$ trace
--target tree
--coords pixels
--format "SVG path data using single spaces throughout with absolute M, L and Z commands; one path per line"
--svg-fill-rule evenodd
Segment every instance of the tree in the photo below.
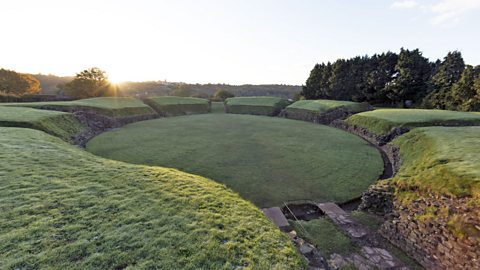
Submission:
M 0 92 L 8 94 L 16 95 L 33 94 L 40 92 L 40 82 L 36 78 L 31 75 L 18 73 L 14 71 L 4 69 L 0 69 Z
M 108 96 L 116 96 L 118 93 L 118 87 L 117 87 L 109 82 L 106 72 L 98 68 L 94 67 L 89 69 L 84 70 L 77 74 L 73 80 L 65 85 L 63 91 L 65 95 L 76 98 L 86 98 Z
M 467 66 L 462 73 L 460 78 L 452 87 L 450 95 L 452 99 L 451 109 L 459 110 L 464 111 L 480 110 L 480 66 L 476 68 L 471 66 Z
M 460 79 L 465 68 L 465 64 L 460 52 L 455 51 L 453 52 L 449 52 L 442 62 L 438 66 L 434 74 L 431 79 L 432 90 L 424 100 L 424 105 L 427 107 L 442 109 L 454 109 L 455 105 L 451 92 L 453 85 Z
M 431 73 L 431 66 L 427 58 L 423 57 L 422 53 L 417 49 L 411 51 L 401 48 L 395 68 L 395 73 L 392 80 L 387 84 L 386 91 L 387 96 L 393 103 L 402 102 L 409 100 L 418 100 L 426 94 L 428 87 L 427 83 Z
M 226 90 L 220 89 L 219 89 L 214 93 L 213 98 L 214 100 L 223 101 L 224 101 L 228 98 L 234 97 L 235 95 L 230 92 Z

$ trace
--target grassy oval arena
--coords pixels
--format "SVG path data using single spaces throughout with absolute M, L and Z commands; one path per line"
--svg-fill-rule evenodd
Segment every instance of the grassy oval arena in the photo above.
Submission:
M 87 151 L 108 158 L 136 164 L 154 165 L 173 168 L 207 177 L 224 184 L 260 207 L 278 206 L 287 201 L 305 200 L 345 202 L 361 195 L 383 172 L 383 161 L 378 151 L 361 138 L 338 129 L 294 120 L 261 116 L 222 114 L 206 114 L 200 115 L 173 117 L 139 122 L 101 134 L 87 143 Z

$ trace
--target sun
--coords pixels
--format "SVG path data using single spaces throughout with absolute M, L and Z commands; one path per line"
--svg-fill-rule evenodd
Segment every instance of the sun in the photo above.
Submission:
M 124 81 L 120 76 L 116 76 L 115 74 L 109 74 L 108 76 L 108 80 L 113 84 L 119 84 Z

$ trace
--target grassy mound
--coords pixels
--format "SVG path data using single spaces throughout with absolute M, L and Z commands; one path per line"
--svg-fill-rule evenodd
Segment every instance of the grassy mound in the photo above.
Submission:
M 345 115 L 338 115 L 345 118 L 348 114 L 351 114 L 371 110 L 372 107 L 366 103 L 360 103 L 347 101 L 327 100 L 300 100 L 286 107 L 285 112 L 285 117 L 292 119 L 302 120 L 309 121 L 318 121 L 318 118 L 325 115 L 330 112 L 341 109 L 345 112 Z
M 65 140 L 69 139 L 73 136 L 83 131 L 85 127 L 70 113 L 52 111 L 40 110 L 29 108 L 6 107 L 0 106 L 0 126 L 7 127 L 20 127 L 36 129 L 43 131 L 52 135 L 57 136 Z
M 395 178 L 396 183 L 400 186 L 406 187 L 410 189 L 420 189 L 428 193 L 437 193 L 455 196 L 471 196 L 480 198 L 480 127 L 429 127 L 427 128 L 417 128 L 402 136 L 394 140 L 394 144 L 399 145 L 402 161 L 402 165 L 399 172 Z
M 171 167 L 210 178 L 223 183 L 247 199 L 262 207 L 282 205 L 284 201 L 307 199 L 319 201 L 329 201 L 344 202 L 360 196 L 367 187 L 376 180 L 383 170 L 383 163 L 379 152 L 365 141 L 356 136 L 335 128 L 287 119 L 244 115 L 220 114 L 206 114 L 184 117 L 165 118 L 140 122 L 128 125 L 122 128 L 104 133 L 92 139 L 87 145 L 87 150 L 98 155 L 137 164 L 157 165 Z
M 415 127 L 451 125 L 451 126 L 474 125 L 480 125 L 480 115 L 475 113 L 439 110 L 409 109 L 380 109 L 372 111 L 359 113 L 352 116 L 347 119 L 347 123 L 363 127 L 374 133 L 381 135 L 388 132 L 395 127 L 407 127 L 411 128 Z
M 26 107 L 48 109 L 67 111 L 71 111 L 78 108 L 85 109 L 91 109 L 98 113 L 106 116 L 118 118 L 125 117 L 156 114 L 154 110 L 140 100 L 129 97 L 100 97 L 98 98 L 94 98 L 71 101 L 38 102 L 26 103 L 10 103 L 0 104 L 3 106 Z
M 242 114 L 263 115 L 274 116 L 278 114 L 284 108 L 288 105 L 288 101 L 284 99 L 276 97 L 235 97 L 226 99 L 225 103 L 226 109 L 228 113 L 238 114 Z
M 0 128 L 0 197 L 0 265 L 5 269 L 201 269 L 302 269 L 304 264 L 286 236 L 273 226 L 254 205 L 245 201 L 222 185 L 201 177 L 184 173 L 171 169 L 133 165 L 104 159 L 94 156 L 45 133 L 31 129 L 11 128 Z
M 300 100 L 286 107 L 286 109 L 292 111 L 298 110 L 302 110 L 320 113 L 324 113 L 338 108 L 343 108 L 349 112 L 354 113 L 362 112 L 370 109 L 372 107 L 366 103 L 360 103 L 347 101 L 329 100 Z
M 159 97 L 154 97 L 146 99 L 145 103 L 149 105 L 159 114 L 165 116 L 172 116 L 192 114 L 199 114 L 206 113 L 210 112 L 210 105 L 208 100 L 199 98 L 187 97 L 163 96 Z

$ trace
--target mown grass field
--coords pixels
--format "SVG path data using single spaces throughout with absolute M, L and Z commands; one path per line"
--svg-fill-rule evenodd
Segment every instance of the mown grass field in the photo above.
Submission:
M 86 150 L 104 157 L 138 164 L 155 165 L 177 168 L 183 171 L 205 176 L 227 185 L 242 196 L 261 207 L 282 205 L 284 201 L 307 199 L 342 202 L 358 197 L 383 173 L 383 162 L 378 151 L 363 140 L 356 136 L 343 131 L 325 126 L 287 119 L 245 115 L 219 114 L 207 114 L 159 119 L 135 123 L 100 135 L 88 142 Z
M 65 140 L 69 140 L 73 136 L 83 131 L 85 128 L 72 114 L 68 113 L 53 111 L 41 110 L 29 108 L 0 106 L 0 126 L 5 127 L 19 127 L 36 129 L 41 130 L 55 136 L 57 136 Z
M 480 125 L 480 115 L 475 113 L 440 110 L 410 109 L 379 109 L 377 110 L 359 113 L 351 116 L 345 121 L 350 124 L 360 126 L 368 129 L 368 130 L 377 134 L 385 134 L 395 127 L 405 127 L 412 128 L 417 127 L 450 125 L 454 126 L 471 125 Z
M 225 187 L 208 179 L 171 169 L 134 165 L 105 159 L 92 155 L 43 132 L 31 129 L 0 127 L 0 247 L 0 268 L 5 269 L 241 269 L 304 269 L 304 263 L 286 236 L 273 226 L 254 205 L 242 199 Z
M 273 116 L 277 114 L 290 103 L 286 100 L 281 98 L 275 97 L 235 97 L 233 98 L 229 98 L 225 100 L 225 104 L 228 113 L 238 114 L 242 114 L 263 115 Z
M 155 114 L 154 110 L 140 100 L 129 97 L 101 97 L 97 98 L 93 98 L 71 101 L 35 102 L 29 103 L 4 103 L 0 104 L 2 106 L 24 107 L 53 109 L 70 111 L 76 108 L 90 109 L 100 114 L 112 117 L 124 117 L 142 115 L 148 115 Z
M 192 114 L 197 114 L 206 113 L 210 112 L 210 104 L 208 100 L 200 98 L 187 97 L 165 96 L 159 97 L 152 97 L 145 100 L 145 103 L 151 106 L 155 111 L 161 115 L 166 116 L 174 116 Z
M 393 143 L 399 146 L 402 160 L 402 165 L 399 172 L 395 178 L 398 185 L 418 188 L 428 193 L 436 193 L 454 196 L 472 196 L 480 199 L 480 127 L 428 127 L 424 128 L 417 128 L 402 136 L 396 139 Z
M 286 108 L 287 111 L 293 111 L 297 110 L 302 111 L 302 110 L 314 112 L 319 113 L 324 113 L 334 109 L 340 108 L 341 107 L 352 113 L 362 112 L 371 109 L 370 105 L 366 103 L 360 103 L 348 101 L 328 100 L 299 100 L 288 106 Z

